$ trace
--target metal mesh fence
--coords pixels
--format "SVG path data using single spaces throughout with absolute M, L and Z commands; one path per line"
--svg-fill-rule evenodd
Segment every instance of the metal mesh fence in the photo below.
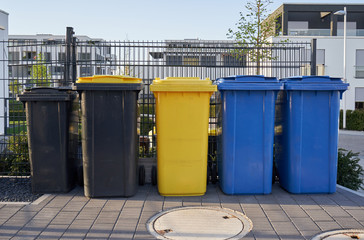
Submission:
M 231 41 L 211 41 L 189 40 L 156 42 L 146 41 L 132 42 L 128 41 L 118 42 L 109 42 L 92 40 L 86 41 L 72 40 L 72 42 L 50 39 L 39 41 L 28 39 L 19 39 L 0 42 L 0 130 L 1 134 L 0 145 L 0 175 L 10 175 L 21 176 L 30 174 L 27 139 L 27 133 L 25 114 L 23 104 L 16 100 L 16 96 L 27 88 L 42 86 L 56 87 L 63 86 L 69 86 L 79 77 L 97 75 L 129 75 L 143 79 L 144 88 L 139 95 L 139 116 L 138 120 L 139 144 L 139 155 L 144 158 L 155 157 L 156 152 L 155 143 L 156 136 L 153 130 L 155 125 L 155 102 L 153 94 L 149 91 L 149 86 L 155 78 L 177 77 L 190 77 L 209 78 L 213 81 L 219 78 L 234 75 L 253 75 L 258 74 L 280 78 L 305 74 L 310 67 L 309 43 L 282 43 L 273 44 L 264 48 L 244 47 L 238 45 Z M 211 99 L 209 134 L 209 157 L 214 159 L 216 147 L 215 136 L 217 98 L 214 95 Z M 258 55 L 261 61 L 254 61 Z

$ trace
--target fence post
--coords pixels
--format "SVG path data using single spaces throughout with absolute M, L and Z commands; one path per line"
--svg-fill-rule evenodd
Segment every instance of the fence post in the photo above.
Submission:
M 74 83 L 77 79 L 77 73 L 76 56 L 76 49 L 77 45 L 76 44 L 76 39 L 78 38 L 74 37 L 72 39 L 72 82 Z
M 67 85 L 70 81 L 70 77 L 71 59 L 71 51 L 73 36 L 74 32 L 72 27 L 67 27 L 66 30 L 66 37 L 65 42 L 66 46 L 65 57 L 64 76 L 64 80 L 61 86 L 67 86 Z
M 309 75 L 314 76 L 316 75 L 316 60 L 317 44 L 317 39 L 312 39 L 311 42 L 311 74 Z

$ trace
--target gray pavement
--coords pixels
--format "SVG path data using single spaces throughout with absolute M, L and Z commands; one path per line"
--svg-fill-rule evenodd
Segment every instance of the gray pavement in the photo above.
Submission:
M 147 185 L 140 187 L 136 195 L 129 198 L 109 198 L 89 199 L 83 196 L 83 189 L 79 187 L 67 194 L 48 195 L 46 199 L 37 204 L 22 205 L 12 204 L 0 204 L 0 239 L 150 239 L 154 238 L 146 231 L 146 223 L 150 217 L 162 210 L 183 206 L 215 206 L 228 208 L 245 213 L 253 222 L 253 230 L 243 239 L 309 239 L 314 235 L 323 231 L 336 229 L 353 228 L 364 229 L 364 198 L 339 187 L 336 193 L 330 194 L 294 195 L 288 193 L 275 184 L 271 195 L 254 195 L 232 196 L 223 194 L 216 185 L 209 184 L 205 195 L 200 197 L 163 197 L 159 195 L 155 186 Z

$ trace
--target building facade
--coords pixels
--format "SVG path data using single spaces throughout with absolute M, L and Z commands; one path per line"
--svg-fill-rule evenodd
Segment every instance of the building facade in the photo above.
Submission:
M 357 4 L 324 4 L 283 4 L 271 14 L 268 20 L 276 20 L 276 33 L 279 37 L 272 37 L 272 42 L 279 42 L 287 39 L 291 42 L 310 42 L 313 38 L 317 40 L 317 53 L 316 57 L 317 71 L 317 75 L 325 75 L 343 78 L 344 75 L 343 68 L 344 52 L 343 54 L 344 42 L 343 32 L 344 26 L 344 17 L 333 13 L 347 8 L 347 21 L 346 64 L 346 80 L 350 85 L 349 89 L 345 92 L 345 100 L 346 109 L 350 110 L 359 109 L 364 109 L 364 4 L 359 5 Z M 310 66 L 303 66 L 308 70 Z
M 7 99 L 9 95 L 8 82 L 8 69 L 6 63 L 5 65 L 5 61 L 7 61 L 8 53 L 7 43 L 8 39 L 8 13 L 4 11 L 0 10 L 0 46 L 4 48 L 0 51 L 2 51 L 2 54 L 0 54 L 0 82 L 3 84 L 0 84 L 0 92 L 2 97 L 0 99 L 0 113 L 5 113 L 4 117 L 0 117 L 0 135 L 3 135 L 4 133 L 5 126 L 8 126 L 7 118 L 8 114 L 6 110 L 7 108 L 8 110 L 8 103 L 6 99 Z

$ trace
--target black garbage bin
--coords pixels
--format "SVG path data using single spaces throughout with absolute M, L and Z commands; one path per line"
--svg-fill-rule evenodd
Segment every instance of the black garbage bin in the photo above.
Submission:
M 78 117 L 79 105 L 77 92 L 68 89 L 46 88 L 34 88 L 25 90 L 22 94 L 18 95 L 18 100 L 25 102 L 27 125 L 27 130 L 31 171 L 32 192 L 37 193 L 45 193 L 68 192 L 75 186 L 77 168 L 80 163 L 77 158 L 78 136 Z
M 137 104 L 138 94 L 142 87 L 141 79 L 123 76 L 100 76 L 80 78 L 74 85 L 74 89 L 78 91 L 81 97 L 82 125 L 82 143 L 84 182 L 84 193 L 86 197 L 105 197 L 122 196 L 127 197 L 136 194 L 138 183 L 138 154 L 137 113 Z

